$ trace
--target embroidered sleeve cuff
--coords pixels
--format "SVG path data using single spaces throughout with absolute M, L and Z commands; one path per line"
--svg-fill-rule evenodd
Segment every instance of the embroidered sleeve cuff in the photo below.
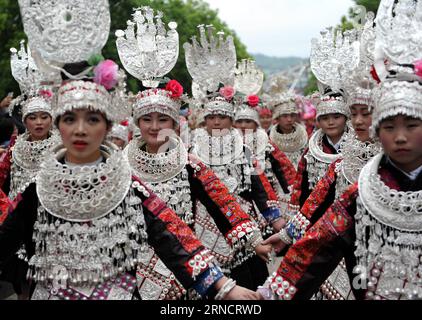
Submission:
M 200 252 L 190 259 L 186 264 L 187 269 L 188 271 L 191 275 L 194 280 L 201 274 L 214 265 L 214 257 L 208 249 L 205 249 Z
M 293 239 L 294 239 L 295 242 L 299 240 L 304 236 L 310 225 L 310 221 L 303 215 L 299 212 L 294 217 L 287 225 L 286 227 L 286 231 L 289 237 Z
M 281 218 L 281 213 L 279 209 L 280 208 L 276 208 L 272 207 L 273 208 L 268 208 L 268 209 L 262 212 L 262 214 L 267 221 L 267 222 L 271 223 L 280 218 Z
M 276 273 L 275 273 L 269 278 L 270 288 L 271 290 L 278 300 L 292 300 L 297 291 L 297 289 L 286 279 Z
M 225 237 L 230 245 L 235 249 L 239 249 L 239 248 L 244 246 L 250 240 L 254 233 L 257 228 L 254 225 L 251 221 L 247 221 L 249 222 L 244 222 L 238 225 L 229 232 Z
M 201 297 L 205 297 L 206 296 L 212 291 L 214 292 L 214 286 L 219 280 L 223 278 L 224 275 L 219 267 L 213 266 L 204 272 L 199 276 L 198 276 L 197 280 L 193 286 L 195 290 Z

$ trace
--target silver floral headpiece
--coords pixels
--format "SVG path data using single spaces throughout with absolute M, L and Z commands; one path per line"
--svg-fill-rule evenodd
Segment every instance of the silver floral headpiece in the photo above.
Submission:
M 312 44 L 310 60 L 312 71 L 318 80 L 323 84 L 330 87 L 332 90 L 337 91 L 342 88 L 342 79 L 348 74 L 354 70 L 358 65 L 360 57 L 360 45 L 358 39 L 358 31 L 356 30 L 347 31 L 343 34 L 340 29 L 336 31 L 332 28 L 329 28 L 321 32 L 320 38 L 316 39 L 312 39 Z
M 259 127 L 260 125 L 260 120 L 258 110 L 247 105 L 242 105 L 236 110 L 234 121 L 245 120 L 249 120 L 254 121 Z
M 207 26 L 207 31 L 204 25 L 199 25 L 200 41 L 199 43 L 194 35 L 192 39 L 192 44 L 188 43 L 184 44 L 186 63 L 189 72 L 194 82 L 204 91 L 217 92 L 220 84 L 229 85 L 233 85 L 234 81 L 235 71 L 237 59 L 235 45 L 234 47 L 233 37 L 229 36 L 224 40 L 224 32 L 217 32 L 218 38 L 215 37 L 213 33 L 214 29 L 212 25 Z M 209 41 L 206 35 L 206 31 L 208 32 Z
M 63 0 L 18 0 L 21 12 L 24 30 L 28 38 L 31 49 L 39 52 L 44 60 L 50 63 L 60 65 L 88 60 L 93 54 L 99 54 L 106 43 L 108 38 L 111 23 L 108 0 L 99 0 L 95 1 L 87 0 L 77 0 L 73 1 Z
M 235 71 L 235 83 L 234 87 L 237 91 L 242 93 L 248 96 L 250 95 L 254 95 L 258 94 L 261 90 L 263 85 L 264 79 L 264 73 L 256 66 L 255 61 L 245 59 L 239 62 L 238 66 Z
M 53 109 L 54 120 L 69 111 L 88 108 L 94 111 L 98 111 L 104 114 L 109 121 L 115 122 L 119 119 L 116 118 L 116 112 L 113 110 L 108 91 L 102 86 L 92 82 L 78 80 L 74 81 L 71 81 L 61 86 L 58 91 L 57 96 L 57 102 Z
M 176 30 L 177 26 L 176 22 L 169 22 L 169 29 L 167 32 L 162 21 L 163 15 L 160 11 L 155 16 L 153 8 L 145 6 L 135 10 L 133 16 L 133 21 L 128 21 L 126 31 L 118 30 L 116 33 L 117 39 L 116 44 L 122 64 L 129 73 L 141 81 L 145 87 L 152 88 L 139 93 L 133 106 L 133 115 L 134 123 L 138 124 L 140 118 L 144 115 L 154 112 L 158 112 L 169 116 L 179 123 L 179 112 L 181 107 L 181 103 L 179 99 L 175 99 L 170 91 L 161 89 L 156 89 L 160 83 L 159 78 L 164 76 L 173 69 L 177 61 L 179 53 L 179 36 Z
M 108 136 L 110 137 L 108 138 L 117 138 L 122 140 L 126 142 L 124 143 L 128 143 L 129 141 L 129 128 L 130 127 L 119 124 L 117 124 L 112 127 L 111 131 Z
M 60 72 L 46 73 L 38 67 L 33 57 L 29 45 L 25 50 L 25 41 L 20 41 L 20 49 L 11 48 L 11 71 L 14 78 L 18 83 L 22 94 L 30 94 L 30 92 L 39 89 L 41 86 L 46 87 L 51 84 L 61 84 Z
M 390 71 L 394 71 L 400 74 L 407 73 L 413 73 L 413 68 L 408 66 L 413 64 L 418 60 L 422 59 L 422 48 L 420 35 L 422 28 L 422 2 L 413 0 L 381 0 L 376 19 L 376 26 L 375 64 L 378 75 L 382 81 L 388 76 Z M 388 60 L 387 65 L 384 60 Z
M 422 26 L 422 1 L 406 0 L 381 0 L 376 21 L 376 58 L 375 67 L 381 82 L 375 93 L 375 108 L 373 114 L 372 127 L 371 131 L 374 137 L 380 124 L 384 119 L 398 115 L 405 115 L 422 120 L 422 69 L 422 44 L 420 37 Z
M 163 77 L 173 69 L 177 61 L 179 54 L 179 36 L 176 30 L 178 24 L 171 21 L 168 25 L 170 30 L 166 31 L 165 27 L 162 21 L 163 14 L 159 11 L 156 16 L 153 9 L 147 6 L 135 10 L 132 21 L 127 21 L 127 30 L 116 30 L 117 39 L 116 44 L 120 59 L 125 69 L 133 76 L 142 82 L 145 87 L 152 88 L 156 88 L 160 83 L 157 79 Z

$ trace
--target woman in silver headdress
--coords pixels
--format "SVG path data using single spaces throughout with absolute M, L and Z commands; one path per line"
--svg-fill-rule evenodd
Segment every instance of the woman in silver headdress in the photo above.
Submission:
M 35 287 L 32 299 L 95 300 L 124 300 L 136 297 L 136 280 L 132 272 L 145 255 L 150 244 L 185 288 L 193 288 L 203 297 L 234 298 L 254 298 L 254 294 L 236 286 L 235 282 L 225 278 L 209 251 L 196 239 L 191 231 L 166 204 L 144 185 L 142 181 L 134 177 L 127 158 L 104 141 L 116 115 L 111 106 L 108 91 L 99 83 L 78 80 L 64 83 L 59 89 L 57 107 L 54 111 L 54 119 L 63 142 L 43 163 L 34 183 L 30 184 L 23 194 L 21 202 L 0 228 L 0 266 L 17 250 L 23 241 L 29 256 L 29 268 L 28 275 Z
M 380 300 L 422 300 L 422 242 L 421 204 L 422 200 L 422 110 L 420 102 L 422 98 L 422 60 L 415 61 L 415 57 L 422 57 L 422 47 L 420 42 L 409 36 L 418 32 L 421 27 L 420 15 L 422 10 L 420 1 L 381 0 L 376 22 L 376 57 L 375 61 L 376 79 L 381 84 L 375 89 L 374 110 L 372 114 L 371 138 L 380 140 L 382 151 L 368 162 L 360 172 L 356 183 L 346 191 L 288 252 L 275 275 L 268 281 L 267 285 L 276 298 L 286 299 L 286 295 L 282 287 L 290 291 L 288 298 L 303 299 L 309 298 L 333 271 L 342 257 L 350 257 L 346 262 L 350 277 L 350 286 L 357 299 Z M 344 173 L 354 168 L 345 166 Z
M 52 118 L 51 97 L 52 93 L 45 91 L 41 94 L 30 97 L 27 101 L 23 102 L 22 115 L 22 120 L 25 125 L 27 132 L 14 139 L 5 154 L 1 156 L 0 171 L 0 185 L 4 193 L 8 195 L 8 199 L 15 204 L 20 200 L 20 194 L 24 193 L 30 184 L 34 182 L 42 162 L 51 148 L 58 144 L 60 140 L 57 133 L 52 130 Z M 23 248 L 9 261 L 2 277 L 8 279 L 13 279 L 14 288 L 20 299 L 24 299 L 28 297 L 28 292 L 24 293 L 23 289 L 27 287 L 25 276 L 27 267 L 26 254 Z M 6 213 L 3 214 L 2 220 L 6 219 Z
M 215 175 L 212 171 L 188 153 L 183 142 L 176 132 L 179 126 L 179 114 L 183 89 L 177 81 L 171 80 L 164 89 L 154 89 L 146 90 L 140 93 L 134 106 L 134 120 L 139 126 L 141 133 L 141 138 L 134 139 L 128 146 L 125 151 L 134 174 L 138 177 L 154 192 L 168 204 L 191 229 L 195 232 L 197 236 L 212 253 L 229 275 L 233 264 L 233 258 L 246 253 L 246 248 L 257 246 L 256 240 L 260 238 L 260 233 L 224 185 Z M 170 299 L 195 298 L 192 292 L 188 293 L 157 256 L 154 249 L 150 247 L 150 253 L 140 263 L 137 273 L 139 291 L 143 299 Z

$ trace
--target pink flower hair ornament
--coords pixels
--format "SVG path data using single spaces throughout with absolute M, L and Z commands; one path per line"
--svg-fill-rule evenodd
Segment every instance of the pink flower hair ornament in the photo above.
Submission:
M 422 78 L 422 59 L 420 60 L 419 60 L 414 63 L 414 67 L 415 73 L 418 77 Z
M 225 98 L 227 101 L 231 101 L 235 95 L 236 94 L 236 90 L 232 87 L 230 86 L 226 86 L 222 88 L 221 88 L 219 92 L 221 96 Z
M 114 61 L 110 60 L 105 60 L 101 62 L 94 68 L 94 82 L 100 85 L 104 86 L 105 89 L 110 90 L 114 88 L 117 85 L 118 81 L 118 73 L 119 67 Z

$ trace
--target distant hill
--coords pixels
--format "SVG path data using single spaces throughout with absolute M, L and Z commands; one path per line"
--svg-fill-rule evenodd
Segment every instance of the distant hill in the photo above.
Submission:
M 252 54 L 255 60 L 257 65 L 264 71 L 267 76 L 274 74 L 289 68 L 290 67 L 300 64 L 307 61 L 309 59 L 305 59 L 297 57 L 274 57 L 268 56 L 261 54 Z

